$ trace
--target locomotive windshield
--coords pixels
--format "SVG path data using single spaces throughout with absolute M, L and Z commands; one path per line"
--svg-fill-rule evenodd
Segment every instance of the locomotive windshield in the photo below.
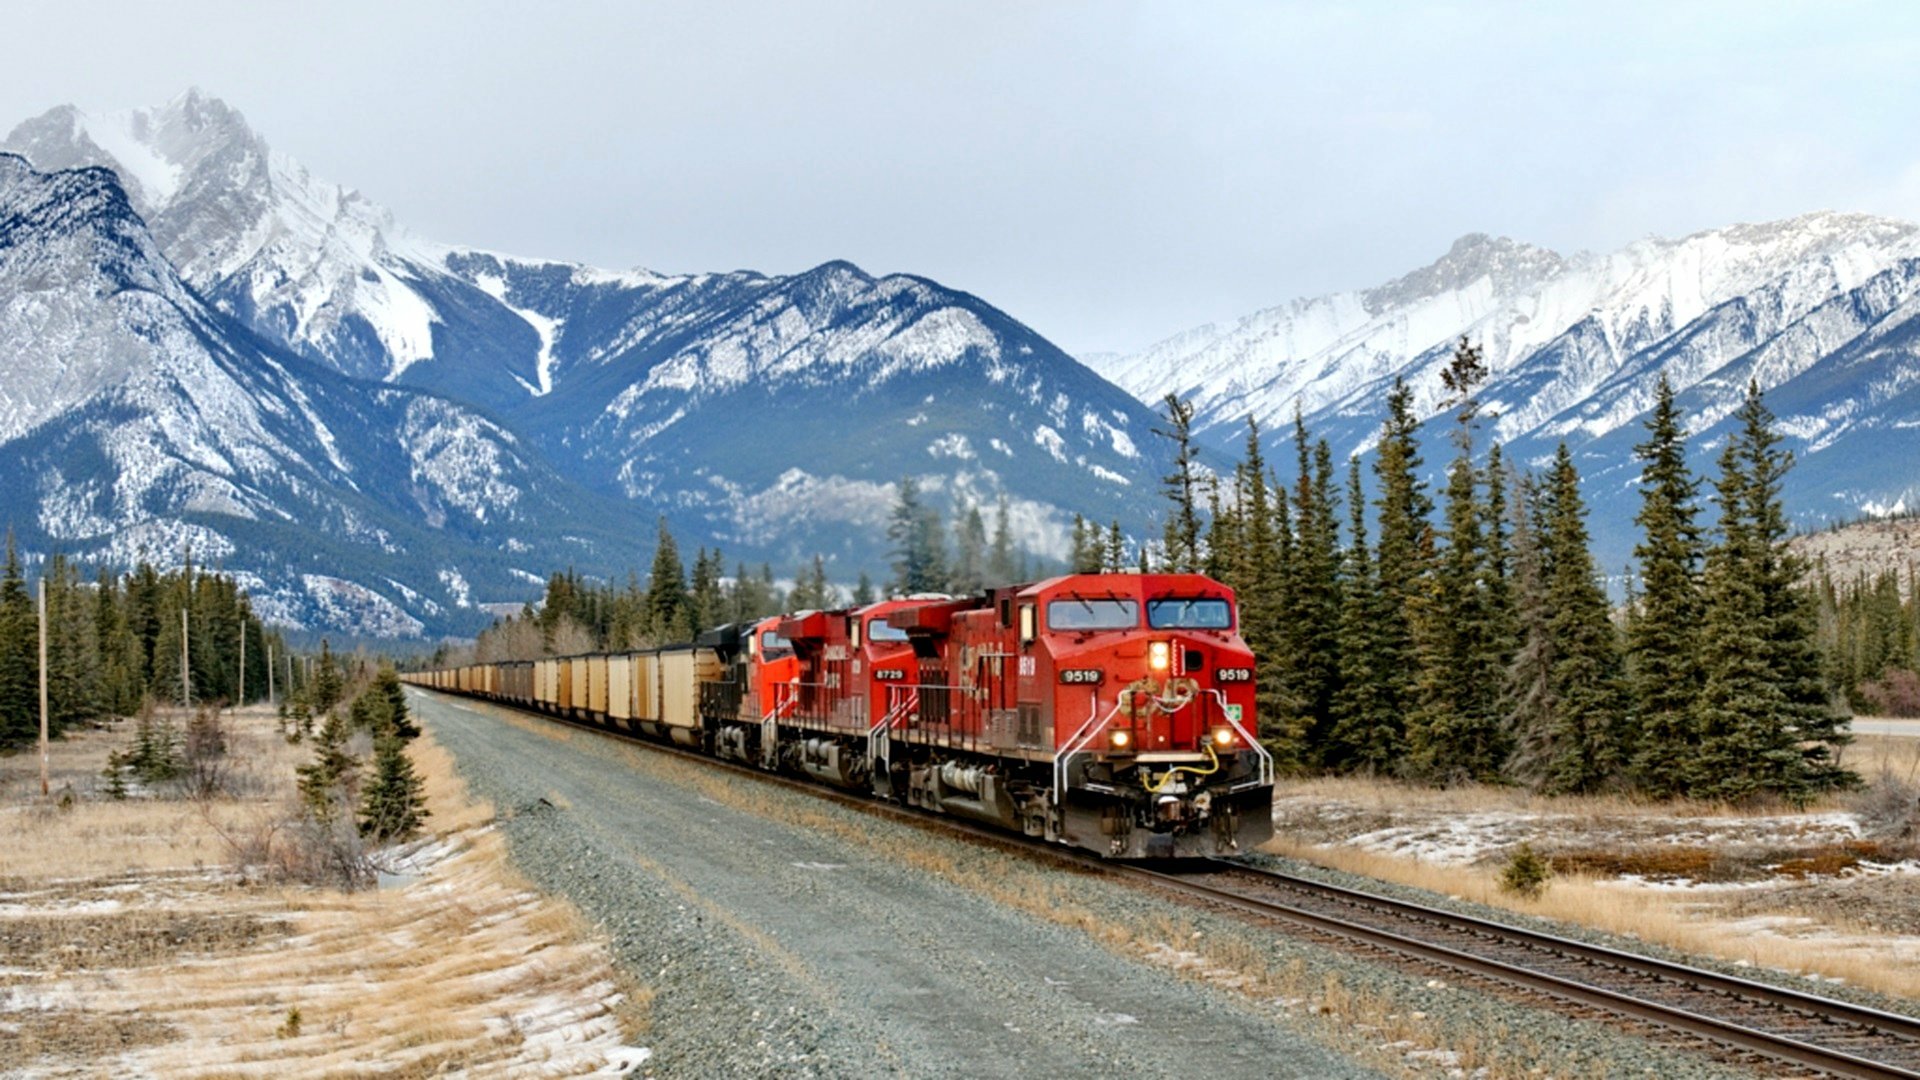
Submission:
M 1053 600 L 1047 606 L 1047 621 L 1050 629 L 1066 631 L 1128 629 L 1139 625 L 1139 604 L 1136 600 L 1107 598 L 1091 599 L 1075 597 Z
M 1224 630 L 1232 628 L 1232 612 L 1228 600 L 1213 598 L 1191 598 L 1152 600 L 1148 605 L 1149 626 L 1154 629 L 1196 629 Z
M 882 618 L 875 618 L 868 622 L 867 627 L 869 640 L 875 642 L 904 642 L 908 641 L 908 635 L 905 631 L 894 626 Z

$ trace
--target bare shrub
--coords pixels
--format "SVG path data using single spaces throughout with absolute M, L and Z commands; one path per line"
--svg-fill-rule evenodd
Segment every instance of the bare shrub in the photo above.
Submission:
M 1858 688 L 1858 695 L 1876 715 L 1907 718 L 1920 717 L 1920 672 L 1891 668 L 1882 673 L 1879 679 L 1861 684 Z
M 1905 840 L 1920 838 L 1920 785 L 1884 767 L 1877 777 L 1851 799 L 1852 809 L 1860 818 L 1864 830 L 1871 836 Z

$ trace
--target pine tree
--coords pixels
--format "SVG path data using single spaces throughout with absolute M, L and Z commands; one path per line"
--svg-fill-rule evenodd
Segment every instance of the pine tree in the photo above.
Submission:
M 967 502 L 956 516 L 955 543 L 955 558 L 950 583 L 950 591 L 957 595 L 970 595 L 983 589 L 986 576 L 987 539 L 984 521 L 976 505 Z
M 1547 561 L 1542 538 L 1550 528 L 1550 517 L 1532 476 L 1522 474 L 1514 483 L 1510 514 L 1512 525 L 1512 580 L 1517 646 L 1504 672 L 1502 702 L 1505 723 L 1512 750 L 1506 767 L 1511 775 L 1530 785 L 1541 785 L 1555 755 L 1555 728 L 1559 711 L 1553 675 L 1557 652 L 1551 625 Z
M 1700 639 L 1703 683 L 1694 701 L 1694 728 L 1699 741 L 1688 780 L 1688 793 L 1698 797 L 1739 799 L 1760 791 L 1777 791 L 1790 786 L 1787 779 L 1796 770 L 1798 754 L 1780 723 L 1786 705 L 1769 664 L 1767 632 L 1753 528 L 1747 518 L 1749 480 L 1740 437 L 1730 438 L 1719 459 L 1720 474 L 1715 483 L 1720 512 L 1719 538 L 1706 554 Z
M 1698 483 L 1686 465 L 1685 432 L 1669 378 L 1661 373 L 1654 410 L 1647 423 L 1648 439 L 1634 449 L 1643 466 L 1641 482 L 1642 506 L 1635 519 L 1643 533 L 1634 553 L 1639 564 L 1640 594 L 1629 613 L 1628 640 L 1630 672 L 1629 691 L 1639 734 L 1631 769 L 1638 785 L 1655 796 L 1668 797 L 1683 793 L 1698 741 L 1694 728 L 1695 698 L 1701 686 L 1700 649 L 1702 542 L 1696 520 Z
M 407 840 L 416 834 L 428 813 L 425 805 L 424 784 L 406 753 L 404 741 L 397 738 L 382 738 L 376 743 L 374 774 L 362 792 L 358 827 L 362 837 L 378 843 Z
M 1367 538 L 1365 497 L 1358 456 L 1349 460 L 1348 494 L 1350 541 L 1342 560 L 1339 635 L 1340 686 L 1334 702 L 1334 725 L 1322 758 L 1329 768 L 1385 774 L 1401 756 L 1402 721 L 1399 712 L 1391 706 L 1390 674 L 1382 667 L 1380 628 L 1382 622 L 1381 597 Z
M 1417 661 L 1414 706 L 1409 719 L 1407 774 L 1432 780 L 1493 779 L 1503 764 L 1508 749 L 1498 715 L 1503 626 L 1489 596 L 1490 554 L 1485 528 L 1492 515 L 1479 495 L 1480 473 L 1473 463 L 1473 426 L 1480 407 L 1475 392 L 1487 373 L 1479 352 L 1463 337 L 1442 377 L 1460 425 L 1454 437 L 1457 453 L 1448 470 L 1446 545 L 1424 586 L 1410 593 L 1410 624 Z
M 1166 525 L 1164 562 L 1170 572 L 1195 572 L 1200 566 L 1200 526 L 1196 510 L 1194 464 L 1196 455 L 1191 440 L 1191 423 L 1194 413 L 1193 404 L 1181 400 L 1173 393 L 1165 397 L 1167 429 L 1154 428 L 1154 434 L 1168 439 L 1174 444 L 1173 473 L 1164 478 L 1163 487 L 1173 506 Z
M 0 749 L 26 745 L 38 738 L 38 631 L 34 600 L 29 596 L 11 530 L 8 532 L 4 572 L 0 574 Z
M 1313 446 L 1301 415 L 1296 410 L 1295 433 L 1296 470 L 1290 555 L 1282 571 L 1282 637 L 1289 694 L 1296 713 L 1291 723 L 1300 766 L 1321 765 L 1333 724 L 1334 701 L 1339 688 L 1339 547 L 1330 450 L 1324 440 Z
M 1015 583 L 1017 578 L 1017 568 L 1015 563 L 1010 518 L 1010 506 L 1008 497 L 1003 493 L 997 498 L 995 522 L 986 568 L 986 584 L 997 587 Z
M 683 563 L 678 553 L 677 544 L 663 516 L 658 519 L 656 548 L 649 579 L 647 606 L 649 629 L 656 640 L 663 642 L 684 642 L 692 637 L 692 614 Z
M 333 821 L 344 807 L 351 805 L 357 778 L 358 761 L 345 749 L 350 734 L 347 721 L 337 710 L 329 713 L 315 740 L 313 758 L 308 764 L 297 768 L 299 794 L 306 809 L 314 820 L 325 823 Z
M 1398 376 L 1388 398 L 1388 413 L 1373 464 L 1379 489 L 1376 499 L 1380 537 L 1375 562 L 1379 599 L 1377 643 L 1383 695 L 1381 715 L 1404 717 L 1414 703 L 1418 661 L 1413 642 L 1410 612 L 1416 596 L 1424 589 L 1431 559 L 1430 504 L 1418 472 L 1422 464 L 1417 441 L 1418 422 L 1412 412 L 1412 392 Z M 1404 734 L 1398 733 L 1389 742 L 1400 746 Z
M 721 583 L 725 571 L 723 557 L 718 547 L 710 551 L 702 547 L 697 554 L 689 600 L 690 621 L 694 631 L 703 630 L 727 621 L 725 612 L 726 602 Z
M 364 693 L 379 699 L 381 713 L 385 718 L 385 731 L 403 741 L 410 741 L 421 734 L 418 724 L 411 718 L 404 689 L 391 662 L 382 661 L 372 682 Z
M 1558 449 L 1550 479 L 1546 529 L 1541 539 L 1546 571 L 1548 631 L 1555 647 L 1549 676 L 1554 704 L 1551 753 L 1544 763 L 1543 789 L 1550 793 L 1592 792 L 1619 775 L 1629 755 L 1625 727 L 1625 700 L 1618 643 L 1604 592 L 1597 581 L 1585 523 L 1585 511 L 1571 455 L 1563 442 Z
M 874 603 L 877 598 L 875 586 L 867 572 L 863 570 L 859 575 L 852 599 L 854 607 L 863 607 Z
M 1232 585 L 1245 558 L 1240 543 L 1241 524 L 1238 504 L 1230 507 L 1223 503 L 1221 488 L 1218 477 L 1210 476 L 1208 480 L 1208 529 L 1206 537 L 1206 554 L 1202 567 L 1203 572 L 1216 580 Z
M 938 513 L 921 502 L 918 484 L 910 476 L 899 480 L 896 503 L 887 532 L 891 548 L 895 576 L 891 586 L 894 592 L 905 595 L 938 591 L 946 586 L 948 577 L 943 538 Z
M 1782 740 L 1798 756 L 1783 778 L 1780 794 L 1801 801 L 1822 790 L 1856 784 L 1859 778 L 1838 766 L 1836 750 L 1851 739 L 1831 702 L 1816 641 L 1812 603 L 1801 584 L 1807 568 L 1804 560 L 1788 548 L 1789 527 L 1780 496 L 1782 478 L 1792 464 L 1791 454 L 1777 448 L 1782 436 L 1773 430 L 1774 417 L 1764 404 L 1756 382 L 1750 381 L 1746 398 L 1736 415 L 1742 428 L 1738 442 L 1745 460 L 1745 515 L 1749 525 L 1768 662 L 1782 703 L 1778 722 Z
M 1111 573 L 1120 573 L 1126 569 L 1125 554 L 1126 554 L 1125 539 L 1118 520 L 1114 519 L 1110 524 L 1105 547 L 1105 556 L 1103 562 L 1103 571 Z
M 312 711 L 323 713 L 330 712 L 340 702 L 345 690 L 345 681 L 336 656 L 331 649 L 329 639 L 323 638 L 309 697 Z

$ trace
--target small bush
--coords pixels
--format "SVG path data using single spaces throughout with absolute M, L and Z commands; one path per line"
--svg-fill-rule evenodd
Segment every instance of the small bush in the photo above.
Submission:
M 284 1039 L 298 1037 L 301 1032 L 302 1019 L 300 1010 L 297 1005 L 289 1008 L 283 1023 L 276 1031 L 276 1037 Z
M 1551 862 L 1534 851 L 1529 843 L 1522 843 L 1510 856 L 1501 874 L 1500 882 L 1503 890 L 1531 899 L 1540 896 L 1545 890 L 1552 873 Z
M 1865 832 L 1870 836 L 1899 839 L 1920 839 L 1920 789 L 1912 781 L 1884 768 L 1879 776 L 1851 799 L 1852 809 L 1859 815 Z
M 1907 718 L 1920 717 L 1920 672 L 1890 668 L 1881 674 L 1879 679 L 1861 684 L 1856 695 L 1866 707 L 1876 715 Z

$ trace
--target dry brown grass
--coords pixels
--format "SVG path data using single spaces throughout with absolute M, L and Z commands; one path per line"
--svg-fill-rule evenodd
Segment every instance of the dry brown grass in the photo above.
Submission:
M 22 1034 L 0 1041 L 0 1074 L 146 1071 L 188 1077 L 478 1074 L 570 1075 L 593 1070 L 645 1026 L 649 993 L 613 968 L 605 941 L 569 905 L 540 895 L 511 870 L 490 808 L 469 798 L 448 754 L 427 736 L 413 744 L 415 763 L 425 780 L 433 836 L 392 867 L 418 874 L 397 887 L 352 895 L 313 889 L 240 887 L 222 868 L 234 854 L 229 841 L 284 815 L 294 764 L 308 752 L 279 739 L 268 713 L 242 716 L 232 745 L 262 780 L 247 798 L 188 803 L 96 800 L 84 777 L 104 763 L 115 733 L 88 733 L 54 748 L 79 796 L 70 810 L 39 802 L 36 758 L 23 804 L 17 758 L 0 775 L 16 802 L 2 810 L 29 827 L 0 872 L 0 1018 Z
M 1814 973 L 1900 996 L 1920 997 L 1920 952 L 1836 919 L 1825 935 L 1800 938 L 1757 932 L 1761 925 L 1748 920 L 1715 920 L 1699 896 L 1690 892 L 1637 889 L 1581 872 L 1558 872 L 1544 893 L 1532 900 L 1502 890 L 1497 867 L 1440 865 L 1352 848 L 1299 843 L 1282 837 L 1267 845 L 1265 850 L 1355 874 L 1423 888 L 1486 905 L 1590 927 L 1728 961 L 1800 973 Z M 1801 926 L 1801 932 L 1812 933 L 1820 928 Z

